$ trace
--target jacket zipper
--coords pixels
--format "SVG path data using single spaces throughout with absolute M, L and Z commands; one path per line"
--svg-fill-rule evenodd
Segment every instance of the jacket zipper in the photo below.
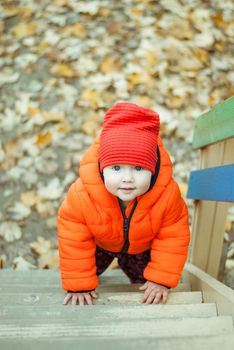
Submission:
M 121 250 L 121 252 L 125 252 L 124 253 L 128 251 L 130 243 L 129 240 L 129 229 L 132 216 L 138 203 L 137 204 L 137 199 L 135 199 L 133 207 L 129 216 L 130 217 L 126 217 L 124 208 L 123 208 L 119 199 L 118 197 L 118 201 L 120 206 L 121 211 L 124 221 L 123 229 L 124 235 L 124 244 Z

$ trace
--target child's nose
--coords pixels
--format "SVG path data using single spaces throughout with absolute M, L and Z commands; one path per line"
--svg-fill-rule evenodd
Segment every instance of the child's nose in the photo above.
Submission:
M 128 169 L 129 170 L 125 170 L 123 178 L 123 181 L 127 182 L 126 181 L 130 182 L 134 180 L 133 177 L 132 171 Z

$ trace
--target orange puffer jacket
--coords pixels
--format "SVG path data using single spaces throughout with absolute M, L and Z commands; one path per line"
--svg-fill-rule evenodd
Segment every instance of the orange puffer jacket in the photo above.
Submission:
M 158 155 L 160 160 L 154 178 L 155 183 L 151 185 L 151 189 L 143 195 L 138 197 L 135 201 L 131 201 L 125 211 L 121 208 L 117 198 L 106 190 L 99 168 L 98 158 L 100 142 L 98 137 L 85 153 L 80 165 L 80 177 L 71 186 L 66 197 L 59 210 L 58 221 L 58 230 L 59 250 L 62 285 L 65 290 L 78 291 L 95 289 L 98 285 L 98 279 L 96 275 L 96 264 L 95 257 L 96 245 L 106 250 L 114 252 L 126 251 L 130 254 L 136 254 L 151 249 L 151 259 L 144 271 L 144 278 L 151 281 L 171 287 L 176 287 L 182 272 L 183 267 L 187 257 L 188 247 L 190 239 L 187 208 L 182 198 L 177 184 L 172 178 L 172 163 L 160 140 Z M 124 228 L 124 213 L 127 217 L 132 214 L 126 238 L 126 224 Z

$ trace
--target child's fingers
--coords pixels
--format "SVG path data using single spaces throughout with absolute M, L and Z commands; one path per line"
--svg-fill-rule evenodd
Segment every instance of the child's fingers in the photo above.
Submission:
M 78 300 L 79 298 L 79 304 L 80 306 L 84 306 L 85 304 L 84 299 L 84 295 L 83 294 L 79 294 Z
M 85 293 L 84 296 L 85 299 L 88 305 L 93 305 L 92 300 L 92 298 L 90 294 L 89 293 Z
M 92 297 L 94 298 L 98 298 L 98 294 L 96 292 L 92 291 L 91 294 Z
M 139 290 L 145 290 L 147 287 L 147 282 L 140 287 L 139 286 Z
M 168 291 L 164 291 L 166 292 L 163 292 L 163 298 L 162 303 L 165 304 L 167 300 L 168 295 Z
M 158 304 L 160 302 L 162 295 L 162 293 L 161 292 L 157 292 L 157 293 L 153 301 L 153 304 Z
M 72 305 L 76 305 L 77 304 L 78 296 L 76 294 L 72 294 Z
M 65 305 L 66 305 L 71 298 L 71 294 L 69 292 L 65 297 L 62 304 Z
M 141 303 L 144 303 L 148 298 L 152 290 L 148 288 L 149 289 L 145 289 L 147 290 L 145 291 L 143 296 L 141 300 Z
M 155 291 L 152 291 L 149 295 L 145 303 L 146 304 L 151 304 L 155 298 Z

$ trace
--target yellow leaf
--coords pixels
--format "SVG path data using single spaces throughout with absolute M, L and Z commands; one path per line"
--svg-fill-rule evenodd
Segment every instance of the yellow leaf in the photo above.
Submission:
M 103 73 L 111 73 L 113 71 L 118 71 L 120 70 L 120 66 L 119 61 L 118 61 L 112 57 L 111 56 L 106 56 L 101 64 L 100 69 Z
M 146 79 L 145 75 L 144 75 L 140 73 L 133 73 L 127 76 L 127 80 L 133 84 L 134 85 L 136 85 L 144 83 L 146 80 Z
M 146 96 L 139 96 L 137 99 L 137 103 L 145 107 L 146 108 L 152 108 L 152 99 L 150 97 Z
M 34 13 L 33 9 L 27 6 L 22 6 L 21 8 L 20 6 L 19 13 L 20 16 L 23 20 L 33 18 L 31 17 L 35 14 Z
M 71 127 L 70 123 L 66 120 L 63 121 L 57 125 L 56 130 L 59 132 L 66 134 L 71 131 Z
M 43 41 L 41 41 L 35 46 L 34 46 L 32 51 L 35 53 L 42 54 L 46 53 L 47 49 L 48 51 L 49 46 L 50 45 L 46 42 L 42 40 Z
M 195 48 L 194 53 L 195 55 L 199 60 L 202 64 L 204 64 L 208 62 L 208 54 L 206 50 L 199 48 Z
M 44 240 L 46 239 L 41 236 L 38 236 L 37 241 L 30 243 L 30 246 L 35 253 L 40 256 L 49 252 L 51 248 L 51 242 L 48 240 Z
M 82 99 L 89 102 L 93 108 L 96 108 L 100 99 L 100 92 L 96 91 L 98 90 L 91 89 L 87 89 L 82 93 L 81 98 Z
M 102 17 L 109 17 L 111 13 L 111 10 L 106 8 L 100 8 L 99 11 L 99 16 Z
M 225 224 L 225 231 L 227 232 L 231 232 L 232 228 L 232 222 L 228 220 L 227 220 Z
M 228 26 L 229 25 L 227 21 L 224 20 L 221 14 L 214 14 L 216 15 L 212 16 L 212 18 L 214 22 L 215 26 L 216 26 L 222 29 L 226 29 Z
M 184 197 L 188 194 L 187 193 L 188 185 L 185 183 L 180 183 L 178 184 L 181 192 Z
M 46 132 L 39 134 L 37 136 L 36 144 L 40 146 L 46 146 L 50 144 L 52 140 L 52 135 L 50 131 L 46 131 Z
M 57 6 L 64 7 L 65 6 L 69 6 L 69 0 L 53 0 L 53 3 Z
M 36 115 L 40 113 L 40 110 L 38 108 L 31 106 L 29 106 L 27 112 L 27 114 L 31 117 Z
M 65 118 L 65 112 L 56 112 L 42 111 L 41 114 L 46 122 L 53 121 L 63 121 Z
M 22 203 L 29 207 L 33 207 L 34 206 L 42 201 L 42 197 L 38 196 L 34 191 L 30 191 L 22 193 L 21 194 L 20 198 L 22 202 Z
M 185 100 L 185 98 L 181 96 L 170 96 L 166 101 L 167 108 L 168 107 L 173 109 L 177 109 L 181 108 Z
M 46 254 L 41 256 L 38 260 L 38 267 L 44 269 L 58 269 L 59 267 L 59 259 L 58 250 L 51 250 Z
M 97 122 L 93 120 L 90 120 L 81 125 L 81 131 L 82 131 L 86 134 L 92 136 L 96 136 L 97 134 L 97 132 L 100 127 L 97 123 Z
M 139 8 L 134 8 L 136 9 L 131 9 L 130 11 L 133 15 L 138 16 L 142 16 L 144 14 L 144 10 Z
M 12 30 L 13 35 L 20 39 L 26 37 L 34 35 L 36 32 L 36 27 L 37 27 L 35 22 L 25 23 L 21 23 L 13 27 Z
M 154 80 L 146 73 L 133 73 L 129 75 L 128 74 L 127 79 L 129 83 L 128 86 L 128 90 L 131 91 L 133 90 L 136 85 L 143 85 L 146 87 L 144 88 L 150 89 L 154 87 Z
M 146 61 L 148 65 L 149 66 L 151 67 L 160 62 L 158 58 L 156 57 L 155 52 L 151 51 L 147 53 L 146 57 Z
M 108 91 L 104 90 L 102 93 L 101 97 L 102 99 L 102 101 L 106 102 L 104 103 L 110 105 L 114 103 L 118 98 L 118 96 L 113 92 Z
M 214 90 L 210 96 L 208 98 L 208 103 L 210 107 L 212 107 L 219 102 L 220 102 L 221 98 L 221 93 L 220 91 L 216 89 L 217 90 Z
M 13 17 L 18 15 L 18 8 L 14 6 L 8 5 L 4 5 L 4 13 L 7 19 L 8 18 Z
M 71 25 L 64 28 L 64 31 L 69 35 L 77 36 L 82 39 L 86 38 L 87 34 L 86 30 L 83 24 L 81 23 L 76 23 L 78 24 Z
M 77 72 L 76 72 L 67 64 L 57 64 L 51 69 L 51 73 L 55 75 L 60 76 L 71 78 L 77 76 Z
M 225 41 L 220 40 L 216 40 L 215 45 L 215 47 L 218 51 L 222 53 L 226 51 L 227 49 L 226 45 L 227 45 Z

